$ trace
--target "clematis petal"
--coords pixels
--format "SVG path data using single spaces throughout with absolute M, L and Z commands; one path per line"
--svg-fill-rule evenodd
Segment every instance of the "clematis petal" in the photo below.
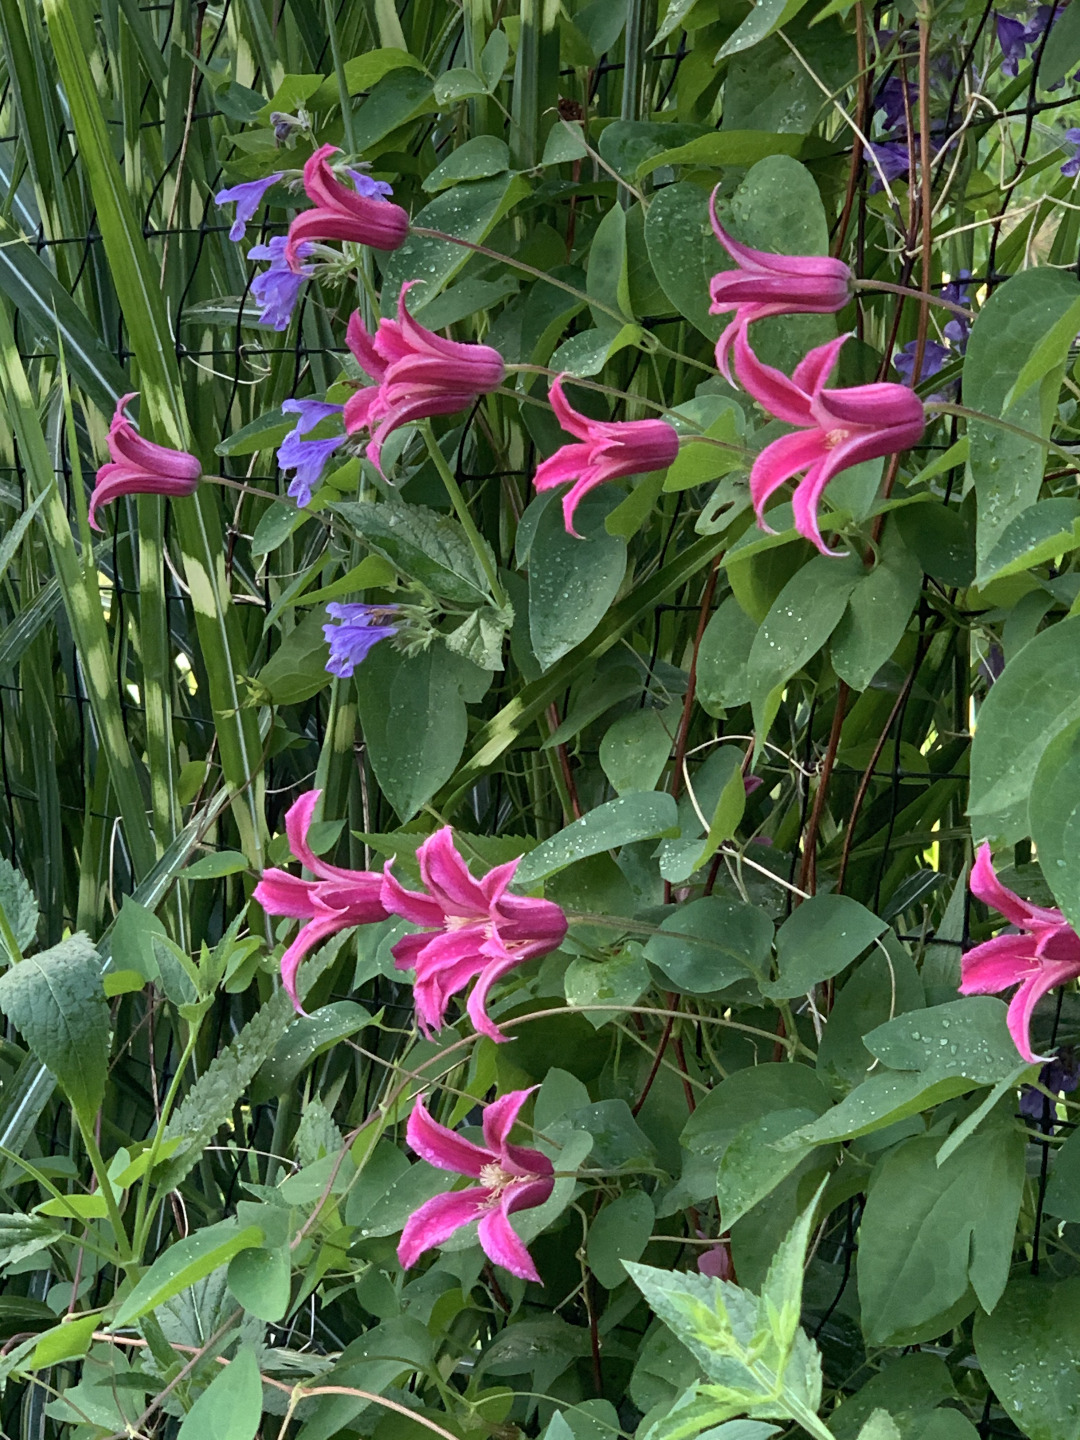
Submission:
M 1007 1018 L 1008 1027 L 1022 1058 L 1031 1063 L 1044 1063 L 1052 1057 L 1035 1055 L 1031 1049 L 1030 1024 L 1037 1002 L 1051 990 L 1075 977 L 1075 972 L 1071 966 L 1059 966 L 1044 964 L 1024 981 L 1010 1003 Z
M 399 882 L 392 869 L 395 860 L 391 859 L 383 867 L 382 902 L 387 910 L 414 924 L 429 927 L 443 926 L 445 918 L 444 908 L 438 901 L 423 892 L 408 890 Z
M 297 975 L 301 962 L 308 953 L 325 939 L 345 928 L 349 928 L 352 923 L 347 916 L 329 911 L 314 918 L 302 927 L 295 939 L 282 956 L 281 971 L 282 983 L 291 1000 L 297 1013 L 301 1015 L 305 1014 L 297 994 Z
M 557 376 L 550 386 L 548 399 L 562 429 L 580 440 L 586 441 L 594 439 L 592 423 L 588 417 L 574 409 L 566 397 L 563 382 L 566 377 L 566 371 Z
M 404 1269 L 411 1268 L 423 1253 L 443 1243 L 457 1230 L 471 1223 L 482 1210 L 491 1195 L 489 1189 L 472 1188 L 440 1194 L 425 1202 L 409 1219 L 403 1229 L 397 1252 L 399 1261 Z
M 797 365 L 792 377 L 793 381 L 798 388 L 809 394 L 814 394 L 824 386 L 836 364 L 841 350 L 849 336 L 844 335 L 811 350 Z
M 765 528 L 763 521 L 765 505 L 775 491 L 795 475 L 822 459 L 826 451 L 825 439 L 818 430 L 798 432 L 782 436 L 765 447 L 755 459 L 751 471 L 749 483 L 751 496 L 759 525 Z
M 1035 908 L 1000 882 L 993 867 L 991 850 L 988 842 L 980 846 L 970 875 L 969 888 L 974 896 L 1001 914 L 1012 924 L 1025 928 L 1029 927 L 1036 913 Z M 1041 910 L 1039 914 L 1044 923 L 1051 923 L 1062 918 L 1060 912 Z
M 264 870 L 253 892 L 253 898 L 268 914 L 310 919 L 316 912 L 312 893 L 317 887 L 317 882 L 302 879 L 274 867 Z
M 469 916 L 487 916 L 488 905 L 482 886 L 474 879 L 466 863 L 454 846 L 452 826 L 443 826 L 419 846 L 417 853 L 422 880 L 431 894 L 443 908 L 445 913 Z
M 487 1212 L 480 1221 L 478 1236 L 482 1249 L 491 1260 L 519 1278 L 541 1284 L 541 1279 L 533 1261 L 524 1243 L 511 1227 L 506 1208 L 505 1194 L 498 1207 Z
M 535 1085 L 525 1089 L 507 1092 L 485 1107 L 482 1124 L 485 1142 L 489 1149 L 497 1154 L 501 1154 L 504 1150 L 511 1130 L 523 1106 L 539 1087 Z
M 1025 980 L 1035 967 L 1034 942 L 1029 934 L 1007 934 L 998 936 L 974 946 L 963 955 L 959 993 L 963 995 L 984 994 L 995 994 Z
M 466 1139 L 433 1119 L 426 1109 L 422 1101 L 418 1099 L 409 1117 L 406 1129 L 407 1144 L 422 1158 L 438 1168 L 479 1179 L 483 1167 L 497 1160 L 496 1155 Z
M 488 1016 L 486 1008 L 488 996 L 491 988 L 497 981 L 524 962 L 529 957 L 519 951 L 507 952 L 484 967 L 469 995 L 466 1008 L 470 1019 L 476 1031 L 487 1036 L 497 1043 L 503 1042 L 508 1038 Z
M 770 413 L 789 424 L 803 426 L 814 423 L 810 408 L 810 397 L 782 372 L 760 361 L 749 344 L 745 327 L 736 336 L 734 342 L 735 369 L 739 382 L 748 393 Z

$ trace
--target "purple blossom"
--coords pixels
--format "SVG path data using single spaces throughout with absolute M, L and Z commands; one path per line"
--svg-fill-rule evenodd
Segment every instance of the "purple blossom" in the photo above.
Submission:
M 960 305 L 965 305 L 969 303 L 969 295 L 971 276 L 971 271 L 965 268 L 961 268 L 953 279 L 941 287 L 940 294 L 943 299 L 953 304 Z
M 998 42 L 1003 55 L 1001 73 L 1009 77 L 1015 77 L 1018 72 L 1019 61 L 1026 59 L 1027 49 L 1027 27 L 1022 20 L 997 12 L 996 17 L 996 27 Z
M 275 172 L 264 178 L 244 183 L 219 191 L 214 197 L 216 205 L 236 204 L 234 221 L 229 232 L 229 239 L 235 243 L 244 239 L 246 223 L 252 220 L 268 189 L 283 178 L 283 172 Z
M 957 316 L 947 322 L 943 328 L 943 334 L 957 352 L 963 355 L 970 333 L 971 325 L 970 321 Z
M 1061 167 L 1061 173 L 1068 177 L 1074 177 L 1080 174 L 1080 128 L 1071 128 L 1066 130 L 1063 137 L 1065 144 L 1073 149 L 1074 153 Z
M 392 199 L 393 191 L 392 186 L 387 182 L 375 180 L 366 172 L 350 167 L 348 173 L 352 179 L 358 194 L 365 198 L 374 199 Z
M 911 83 L 907 85 L 907 106 L 905 106 L 905 84 L 899 77 L 893 76 L 883 83 L 873 105 L 881 114 L 883 128 L 889 131 L 894 130 L 905 131 L 908 107 L 914 113 L 918 100 L 918 87 Z
M 321 439 L 305 440 L 301 438 L 331 414 L 341 414 L 343 406 L 317 400 L 292 398 L 284 402 L 281 409 L 285 413 L 295 413 L 300 417 L 295 427 L 283 441 L 277 452 L 277 463 L 283 471 L 294 470 L 295 474 L 288 487 L 288 493 L 301 509 L 309 504 L 328 460 L 346 439 L 342 434 Z
M 1040 1084 L 1057 1095 L 1074 1092 L 1080 1082 L 1080 1068 L 1077 1057 L 1070 1048 L 1066 1047 L 1040 1070 L 1038 1079 Z M 1042 1121 L 1044 1114 L 1044 1107 L 1049 1105 L 1046 1096 L 1032 1086 L 1024 1085 L 1021 1089 L 1019 1108 L 1021 1114 L 1035 1121 Z
M 1005 656 L 1002 648 L 997 641 L 991 641 L 985 658 L 980 661 L 978 669 L 980 674 L 989 688 L 1000 678 L 1005 666 Z
M 395 620 L 400 608 L 396 604 L 374 605 L 359 603 L 346 604 L 331 602 L 326 607 L 327 614 L 339 624 L 327 623 L 323 628 L 325 638 L 330 647 L 330 656 L 325 667 L 330 673 L 342 678 L 351 678 L 356 666 L 362 663 L 376 644 L 395 635 L 399 627 Z
M 951 357 L 948 348 L 933 340 L 927 339 L 924 344 L 924 350 L 920 374 L 920 381 L 926 380 L 939 372 Z M 906 384 L 912 385 L 918 341 L 914 340 L 906 344 L 894 354 L 893 361 L 894 368 L 902 375 Z
M 284 254 L 287 241 L 286 236 L 274 236 L 268 243 L 252 246 L 248 253 L 248 259 L 270 260 L 269 268 L 254 277 L 250 290 L 261 308 L 259 320 L 279 331 L 287 329 L 303 282 L 313 274 L 312 267 L 306 266 L 296 273 L 289 267 Z M 310 245 L 301 246 L 301 254 L 310 254 Z
M 875 158 L 877 163 L 870 187 L 871 193 L 879 191 L 883 188 L 881 180 L 882 175 L 890 182 L 907 175 L 910 162 L 909 148 L 907 141 L 886 141 L 870 144 L 869 148 Z

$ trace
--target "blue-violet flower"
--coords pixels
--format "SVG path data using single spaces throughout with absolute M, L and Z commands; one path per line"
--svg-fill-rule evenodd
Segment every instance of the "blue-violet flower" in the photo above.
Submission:
M 331 673 L 341 678 L 353 676 L 354 668 L 366 659 L 372 648 L 382 640 L 391 638 L 398 632 L 399 624 L 395 621 L 401 607 L 395 604 L 373 605 L 362 603 L 344 603 L 330 602 L 325 609 L 333 622 L 323 626 L 325 638 L 330 647 L 330 655 L 325 668 Z
M 235 218 L 229 232 L 229 239 L 234 242 L 239 242 L 244 238 L 246 225 L 254 216 L 261 203 L 266 192 L 271 186 L 283 178 L 283 172 L 274 172 L 266 177 L 221 190 L 214 197 L 217 206 L 236 204 Z
M 300 417 L 295 427 L 283 441 L 277 452 L 277 464 L 282 471 L 293 470 L 295 474 L 288 487 L 288 493 L 301 509 L 309 504 L 329 458 L 344 442 L 345 436 L 341 434 L 319 439 L 306 440 L 302 439 L 323 420 L 334 414 L 340 414 L 344 406 L 322 401 L 292 398 L 282 403 L 282 413 L 294 413 Z

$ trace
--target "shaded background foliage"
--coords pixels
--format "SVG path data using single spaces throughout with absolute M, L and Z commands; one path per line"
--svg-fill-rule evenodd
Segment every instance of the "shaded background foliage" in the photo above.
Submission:
M 1063 991 L 1037 1019 L 1037 1047 L 1063 1047 L 1058 1101 L 1026 1089 L 996 999 L 955 1001 L 961 946 L 991 932 L 964 890 L 972 833 L 1014 846 L 1009 884 L 1080 919 L 1072 826 L 1077 668 L 1074 342 L 1080 225 L 1065 136 L 1080 45 L 1070 8 L 1039 30 L 1010 78 L 991 9 L 957 2 L 929 12 L 734 4 L 518 4 L 116 3 L 0 1 L 2 49 L 0 704 L 0 902 L 8 924 L 0 1098 L 5 1432 L 97 1436 L 201 1425 L 247 1440 L 260 1433 L 419 1435 L 425 1420 L 448 1433 L 644 1434 L 700 1376 L 695 1359 L 625 1277 L 624 1259 L 680 1274 L 704 1264 L 758 1292 L 784 1237 L 827 1177 L 802 1295 L 804 1327 L 822 1350 L 829 1429 L 842 1440 L 884 1408 L 903 1437 L 1073 1434 L 1079 1345 L 1070 1091 L 1077 1000 Z M 382 594 L 395 569 L 451 599 L 421 532 L 389 558 L 365 517 L 332 499 L 449 509 L 435 465 L 409 434 L 393 456 L 393 489 L 353 459 L 298 513 L 273 462 L 287 396 L 326 392 L 348 370 L 343 321 L 418 276 L 413 305 L 423 324 L 496 345 L 517 370 L 504 390 L 437 432 L 507 585 L 516 615 L 501 671 L 439 645 L 410 661 L 383 645 L 350 683 L 328 677 L 320 631 L 327 599 Z M 818 558 L 778 517 L 776 541 L 747 526 L 746 457 L 773 434 L 714 373 L 707 281 L 723 262 L 704 204 L 717 183 L 724 217 L 748 244 L 849 257 L 859 278 L 936 292 L 966 269 L 975 330 L 946 331 L 951 312 L 868 288 L 844 315 L 843 384 L 872 379 L 921 351 L 922 388 L 1013 426 L 944 414 L 902 469 L 849 474 L 830 490 L 856 559 Z M 263 865 L 288 861 L 280 816 L 313 783 L 326 793 L 316 848 L 353 867 L 402 856 L 446 817 L 477 869 L 529 851 L 522 871 L 577 918 L 569 945 L 508 986 L 499 1018 L 528 1015 L 507 1044 L 417 1041 L 388 926 L 338 939 L 310 963 L 304 1020 L 276 989 L 277 932 L 245 901 Z M 305 111 L 316 135 L 368 160 L 417 222 L 483 249 L 418 236 L 337 288 L 309 286 L 288 331 L 258 327 L 247 265 L 212 194 L 309 154 L 306 131 L 282 150 L 270 115 Z M 407 1158 L 400 1137 L 413 1093 L 438 1080 L 444 1121 L 464 1124 L 493 1089 L 540 1083 L 531 1122 L 567 1173 L 531 1244 L 546 1287 L 507 1280 L 469 1243 L 406 1277 L 393 1256 L 400 1225 L 446 1178 Z M 598 416 L 639 418 L 667 405 L 722 445 L 687 444 L 671 471 L 592 497 L 574 543 L 528 481 L 559 442 L 540 370 L 571 370 L 573 403 Z M 141 428 L 247 490 L 205 484 L 193 502 L 124 501 L 105 539 L 85 527 L 85 496 L 116 396 L 139 386 Z M 831 317 L 798 316 L 758 326 L 762 357 L 785 368 L 836 331 Z M 929 248 L 919 187 L 905 184 L 923 130 L 935 149 Z M 574 817 L 622 799 L 584 860 Z M 283 233 L 292 199 L 279 187 L 248 236 Z M 35 988 L 19 952 L 51 951 L 52 1002 Z M 292 1397 L 294 1383 L 378 1394 L 397 1410 L 353 1394 Z M 761 1440 L 761 1419 L 728 1430 L 731 1440 Z M 876 146 L 888 190 L 846 117 Z

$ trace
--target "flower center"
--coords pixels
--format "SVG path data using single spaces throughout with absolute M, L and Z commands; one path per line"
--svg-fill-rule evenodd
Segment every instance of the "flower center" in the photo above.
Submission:
M 834 448 L 848 438 L 848 432 L 842 428 L 834 428 L 826 433 L 825 438 L 825 444 L 830 449 Z
M 479 1179 L 482 1185 L 492 1191 L 489 1203 L 495 1202 L 500 1196 L 507 1186 L 519 1178 L 510 1175 L 502 1169 L 498 1162 L 490 1162 L 481 1168 Z
M 445 930 L 452 933 L 477 923 L 476 917 L 457 915 L 450 914 L 446 916 L 444 923 Z

